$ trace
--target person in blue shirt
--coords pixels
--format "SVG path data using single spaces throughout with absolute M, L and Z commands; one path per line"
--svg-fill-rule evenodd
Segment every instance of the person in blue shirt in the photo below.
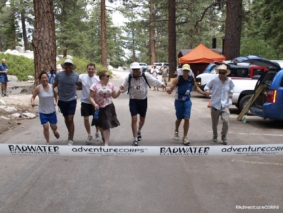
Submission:
M 225 64 L 217 66 L 216 71 L 219 75 L 206 84 L 204 88 L 205 94 L 209 95 L 211 89 L 211 103 L 210 101 L 211 109 L 212 126 L 213 132 L 213 142 L 217 142 L 218 133 L 217 132 L 217 127 L 220 115 L 223 123 L 221 135 L 222 135 L 221 139 L 222 139 L 224 145 L 227 145 L 227 136 L 229 125 L 229 117 L 230 115 L 229 106 L 232 105 L 232 97 L 233 93 L 234 85 L 233 81 L 228 77 L 226 76 L 230 74 L 230 71 Z
M 0 77 L 1 87 L 2 93 L 2 97 L 8 96 L 7 91 L 7 84 L 8 80 L 7 76 L 8 70 L 8 65 L 6 63 L 6 59 L 2 59 L 2 64 L 0 64 Z
M 182 140 L 184 145 L 190 145 L 190 142 L 187 136 L 189 128 L 189 118 L 190 120 L 192 102 L 191 101 L 191 96 L 190 94 L 193 89 L 203 95 L 206 96 L 206 95 L 197 85 L 191 71 L 190 66 L 189 64 L 184 64 L 182 67 L 183 73 L 182 71 L 182 75 L 177 76 L 172 82 L 170 86 L 166 88 L 167 94 L 171 94 L 175 87 L 177 87 L 175 95 L 175 106 L 176 116 L 177 118 L 175 122 L 175 133 L 174 138 L 175 140 L 179 140 L 179 130 L 178 130 L 181 123 L 182 119 L 184 119 L 184 127 L 183 125 L 184 131 L 183 138 Z
M 54 81 L 56 74 L 56 70 L 54 70 L 51 66 L 50 73 L 48 75 L 49 80 L 49 84 L 53 84 L 54 82 Z

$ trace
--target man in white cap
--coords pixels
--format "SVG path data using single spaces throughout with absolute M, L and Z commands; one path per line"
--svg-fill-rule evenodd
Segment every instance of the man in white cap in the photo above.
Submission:
M 224 64 L 217 66 L 216 71 L 219 75 L 206 84 L 204 88 L 205 93 L 208 95 L 210 94 L 210 90 L 212 90 L 211 99 L 210 106 L 211 104 L 211 114 L 213 134 L 213 142 L 217 142 L 218 132 L 217 134 L 217 129 L 219 118 L 220 115 L 223 122 L 223 125 L 221 135 L 222 135 L 221 139 L 222 139 L 224 145 L 227 145 L 227 136 L 229 125 L 229 117 L 230 115 L 229 106 L 232 105 L 232 99 L 234 84 L 231 79 L 226 76 L 230 74 L 230 71 L 225 64 Z
M 133 62 L 130 67 L 130 73 L 124 80 L 121 86 L 120 85 L 120 89 L 124 92 L 129 91 L 129 106 L 132 118 L 131 124 L 133 136 L 134 138 L 132 146 L 138 146 L 138 141 L 142 140 L 141 130 L 144 124 L 147 110 L 147 93 L 148 91 L 147 84 L 151 86 L 158 87 L 165 87 L 165 85 L 159 80 L 155 78 L 147 72 L 142 73 L 142 67 L 137 62 Z M 139 123 L 138 121 L 138 113 L 139 115 Z
M 189 122 L 191 114 L 191 108 L 192 104 L 191 100 L 191 96 L 190 94 L 193 89 L 201 94 L 206 95 L 197 85 L 195 82 L 193 75 L 191 73 L 190 65 L 186 64 L 185 63 L 182 67 L 183 73 L 175 78 L 174 79 L 169 87 L 166 88 L 167 93 L 170 95 L 176 86 L 177 88 L 175 95 L 175 101 L 174 105 L 175 105 L 176 116 L 177 118 L 175 122 L 175 131 L 174 138 L 175 140 L 179 140 L 179 127 L 181 123 L 182 119 L 184 119 L 184 123 L 183 128 L 184 129 L 182 143 L 187 146 L 191 144 L 187 136 L 189 128 Z
M 55 89 L 58 85 L 58 95 L 59 97 L 58 106 L 65 119 L 65 124 L 68 130 L 68 145 L 73 145 L 73 140 L 75 128 L 74 124 L 74 120 L 73 120 L 76 108 L 77 100 L 76 85 L 79 85 L 79 76 L 76 72 L 72 71 L 76 68 L 76 66 L 72 61 L 71 59 L 68 59 L 62 64 L 61 65 L 64 70 L 60 72 L 57 73 L 54 80 L 53 86 Z

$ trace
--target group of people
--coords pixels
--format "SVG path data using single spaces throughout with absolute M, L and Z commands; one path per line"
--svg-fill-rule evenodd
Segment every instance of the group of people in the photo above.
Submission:
M 53 84 L 49 83 L 48 74 L 44 71 L 40 73 L 39 78 L 41 84 L 35 88 L 31 101 L 33 107 L 35 104 L 35 97 L 39 95 L 39 115 L 47 145 L 50 144 L 49 135 L 49 124 L 55 137 L 59 138 L 60 136 L 57 130 L 57 121 L 55 109 L 57 102 L 57 94 L 54 89 L 58 86 L 58 106 L 65 119 L 65 124 L 68 131 L 68 145 L 73 145 L 73 141 L 75 128 L 74 123 L 74 118 L 77 102 L 76 86 L 82 87 L 81 102 L 81 116 L 84 117 L 84 125 L 88 135 L 86 142 L 88 145 L 92 139 L 89 116 L 93 116 L 92 125 L 96 127 L 96 139 L 98 139 L 100 130 L 105 147 L 109 145 L 110 133 L 110 129 L 120 125 L 112 98 L 118 98 L 120 94 L 128 92 L 129 96 L 129 108 L 131 115 L 131 126 L 133 137 L 133 146 L 138 146 L 143 137 L 141 132 L 145 122 L 148 100 L 147 101 L 148 85 L 159 88 L 160 86 L 170 95 L 176 87 L 175 100 L 175 111 L 176 115 L 174 139 L 179 141 L 179 127 L 182 120 L 184 120 L 182 141 L 184 145 L 190 145 L 188 134 L 192 103 L 190 94 L 193 89 L 204 96 L 209 96 L 212 89 L 211 98 L 211 112 L 213 135 L 213 141 L 217 143 L 217 127 L 220 115 L 223 121 L 223 128 L 221 133 L 221 137 L 224 144 L 227 144 L 227 135 L 229 124 L 229 106 L 231 102 L 234 84 L 227 76 L 230 72 L 225 65 L 221 65 L 217 70 L 220 75 L 207 84 L 204 92 L 198 87 L 193 76 L 189 65 L 185 63 L 182 67 L 182 74 L 176 77 L 169 86 L 149 73 L 142 73 L 142 67 L 136 62 L 132 63 L 130 67 L 130 74 L 126 76 L 120 87 L 116 90 L 113 84 L 109 82 L 110 74 L 105 70 L 99 71 L 96 75 L 95 65 L 90 62 L 87 66 L 87 74 L 78 75 L 74 70 L 76 66 L 69 58 L 62 65 L 63 71 L 57 73 Z
M 166 66 L 162 66 L 160 69 L 162 77 L 162 81 L 165 85 L 166 86 L 167 86 L 169 70 L 170 69 Z M 158 72 L 159 74 L 158 68 L 157 70 L 155 63 L 153 66 L 152 64 L 152 68 L 151 71 L 150 71 L 154 78 L 155 77 L 157 80 L 158 78 Z M 158 87 L 154 87 L 154 89 L 152 90 L 157 91 L 155 90 L 159 91 Z M 163 88 L 163 91 L 165 91 L 165 88 Z

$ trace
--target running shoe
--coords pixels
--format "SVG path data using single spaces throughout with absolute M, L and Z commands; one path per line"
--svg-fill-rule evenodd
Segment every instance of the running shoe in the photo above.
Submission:
M 140 131 L 137 132 L 137 137 L 138 141 L 141 141 L 142 140 L 142 136 Z
M 95 139 L 97 142 L 100 138 L 99 133 L 97 131 L 95 134 Z
M 90 135 L 88 135 L 86 142 L 86 144 L 90 144 L 91 140 L 92 140 L 92 136 Z
M 132 146 L 138 146 L 138 141 L 136 140 L 134 141 L 133 142 Z
M 187 137 L 183 137 L 183 144 L 187 146 L 190 145 L 190 142 Z
M 73 141 L 71 140 L 69 140 L 68 143 L 69 146 L 72 146 L 73 145 Z
M 227 145 L 228 143 L 226 136 L 227 135 L 222 135 L 222 140 L 224 145 Z
M 179 140 L 179 136 L 178 132 L 175 132 L 174 136 L 174 140 L 178 141 Z

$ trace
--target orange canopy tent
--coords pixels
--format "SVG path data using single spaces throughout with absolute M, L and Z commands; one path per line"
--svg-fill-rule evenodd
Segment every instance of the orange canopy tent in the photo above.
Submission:
M 216 53 L 209 49 L 205 46 L 202 44 L 200 44 L 196 47 L 190 52 L 182 57 L 179 58 L 179 62 L 180 64 L 193 63 L 210 63 L 216 61 L 222 61 L 226 59 L 226 57 L 222 55 Z

